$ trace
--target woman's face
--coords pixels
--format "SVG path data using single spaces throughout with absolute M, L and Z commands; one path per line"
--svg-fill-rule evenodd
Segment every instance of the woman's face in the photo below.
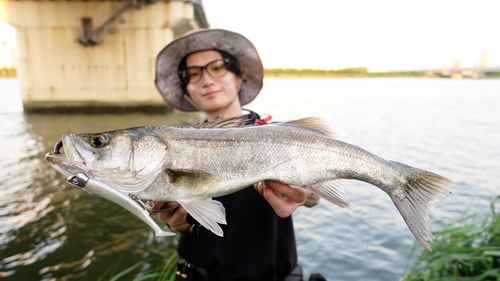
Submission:
M 239 92 L 242 81 L 241 77 L 236 76 L 235 74 L 229 71 L 224 76 L 217 78 L 212 77 L 208 74 L 206 69 L 203 69 L 201 80 L 192 84 L 188 84 L 186 88 L 191 98 L 199 109 L 205 112 L 212 112 L 225 111 L 230 108 L 241 108 L 239 97 Z M 206 50 L 190 54 L 186 59 L 187 68 L 195 66 L 202 67 L 206 66 L 207 64 L 216 60 L 222 60 L 222 56 L 217 51 L 211 50 Z

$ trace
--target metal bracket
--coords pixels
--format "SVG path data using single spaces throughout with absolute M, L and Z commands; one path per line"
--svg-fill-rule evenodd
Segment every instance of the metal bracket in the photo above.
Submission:
M 82 18 L 82 31 L 78 30 L 77 35 L 75 41 L 85 46 L 92 46 L 103 43 L 99 37 L 99 34 L 106 29 L 108 32 L 113 33 L 114 29 L 110 26 L 114 21 L 118 21 L 120 23 L 125 23 L 125 19 L 121 16 L 126 10 L 132 6 L 136 6 L 139 10 L 140 6 L 139 2 L 142 0 L 128 0 L 120 7 L 100 26 L 94 30 L 92 30 L 93 23 L 92 22 L 92 18 L 87 18 L 89 17 Z
M 77 175 L 69 176 L 66 180 L 66 182 L 74 186 L 81 188 L 90 194 L 92 194 L 92 195 L 94 194 L 86 189 L 85 188 L 85 187 L 89 179 L 89 177 L 83 173 L 79 172 L 75 174 Z

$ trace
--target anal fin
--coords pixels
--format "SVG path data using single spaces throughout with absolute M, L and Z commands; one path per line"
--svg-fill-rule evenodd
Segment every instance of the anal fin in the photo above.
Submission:
M 350 204 L 346 202 L 342 194 L 344 192 L 343 187 L 343 183 L 347 180 L 343 179 L 334 179 L 314 184 L 306 187 L 318 195 L 322 198 L 330 202 L 343 208 L 351 208 Z

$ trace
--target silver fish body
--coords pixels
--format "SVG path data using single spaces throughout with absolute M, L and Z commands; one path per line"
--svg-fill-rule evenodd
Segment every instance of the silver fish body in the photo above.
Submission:
M 150 126 L 96 134 L 67 135 L 63 137 L 63 146 L 66 153 L 67 161 L 92 173 L 96 180 L 102 181 L 125 193 L 132 193 L 143 199 L 159 201 L 177 201 L 200 223 L 215 233 L 222 236 L 222 230 L 218 224 L 225 223 L 224 208 L 220 203 L 209 198 L 232 193 L 264 180 L 274 180 L 309 189 L 329 201 L 342 207 L 349 207 L 341 193 L 342 179 L 354 179 L 370 183 L 380 188 L 389 195 L 417 240 L 423 247 L 429 250 L 432 239 L 429 214 L 431 205 L 449 194 L 447 187 L 453 186 L 452 182 L 439 175 L 400 163 L 386 160 L 358 147 L 335 139 L 326 125 L 316 118 L 307 118 L 293 121 L 262 126 L 239 126 L 245 117 L 237 117 L 192 127 Z

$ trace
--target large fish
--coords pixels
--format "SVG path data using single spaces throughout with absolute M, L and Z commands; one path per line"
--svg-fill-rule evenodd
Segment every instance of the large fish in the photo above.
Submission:
M 259 126 L 241 126 L 248 116 L 240 116 L 189 127 L 148 126 L 91 134 L 75 134 L 65 135 L 55 148 L 55 152 L 46 154 L 46 158 L 55 169 L 68 176 L 82 170 L 94 182 L 146 200 L 165 201 L 177 201 L 201 224 L 219 236 L 224 235 L 219 224 L 225 224 L 225 210 L 221 203 L 210 198 L 229 194 L 264 180 L 273 180 L 306 188 L 340 207 L 350 207 L 342 195 L 342 179 L 355 179 L 375 185 L 387 193 L 401 214 L 412 233 L 423 248 L 431 251 L 432 236 L 430 228 L 430 207 L 450 193 L 446 188 L 454 186 L 451 181 L 437 174 L 392 161 L 386 160 L 358 147 L 335 139 L 330 130 L 319 118 L 311 117 L 293 121 Z M 59 154 L 62 146 L 66 154 Z

